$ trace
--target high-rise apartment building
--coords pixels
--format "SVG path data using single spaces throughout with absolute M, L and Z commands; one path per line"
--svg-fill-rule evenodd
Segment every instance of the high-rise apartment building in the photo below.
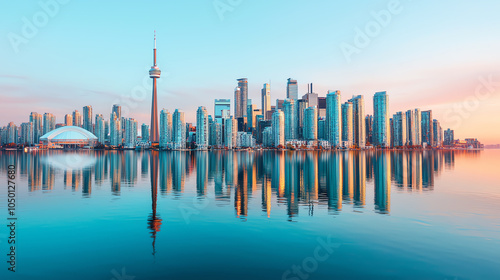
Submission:
M 318 139 L 317 135 L 318 129 L 317 130 L 318 124 L 317 126 L 318 120 L 318 111 L 316 106 L 312 107 L 308 107 L 304 112 L 304 127 L 303 132 L 304 136 L 304 140 L 311 141 L 317 140 Z
M 83 107 L 83 128 L 92 133 L 94 132 L 93 129 L 93 117 L 92 108 L 89 104 L 88 106 Z
M 200 106 L 197 111 L 196 135 L 196 139 L 197 149 L 205 150 L 208 148 L 209 140 L 209 126 L 208 113 L 205 107 L 204 106 Z
M 342 115 L 342 143 L 343 141 L 346 147 L 350 147 L 352 146 L 354 142 L 353 127 L 353 104 L 350 102 L 346 102 L 341 105 Z
M 233 116 L 230 117 L 225 120 L 224 132 L 225 136 L 224 135 L 225 140 L 224 141 L 225 147 L 229 148 L 227 149 L 232 149 L 236 147 L 237 136 L 238 130 L 237 128 L 238 124 L 236 118 Z
M 451 130 L 449 127 L 448 129 L 444 131 L 444 145 L 452 145 L 454 142 L 454 130 Z
M 224 119 L 228 118 L 230 115 L 231 104 L 231 100 L 229 99 L 215 99 L 214 104 L 214 115 L 215 121 L 221 124 L 225 123 L 224 122 Z
M 150 129 L 149 125 L 143 123 L 141 126 L 141 134 L 142 142 L 144 142 L 145 143 L 150 141 Z
M 286 99 L 283 104 L 283 109 L 285 120 L 285 141 L 298 139 L 298 122 L 297 113 L 298 111 L 296 107 L 297 101 L 298 100 L 290 99 Z
M 389 107 L 389 98 L 386 92 L 376 92 L 373 99 L 374 112 L 373 121 L 373 137 L 374 145 L 377 145 L 381 147 L 390 147 L 391 140 L 390 137 Z
M 427 143 L 427 145 L 433 146 L 433 142 L 434 138 L 433 133 L 434 129 L 433 128 L 433 121 L 432 110 L 427 110 L 429 111 L 422 111 L 421 114 L 421 127 L 422 143 Z
M 248 82 L 246 78 L 240 78 L 242 79 L 237 79 L 238 83 L 238 85 L 236 89 L 235 90 L 235 117 L 238 118 L 246 117 L 246 112 L 248 97 Z
M 55 129 L 56 121 L 56 119 L 54 115 L 50 113 L 45 113 L 43 116 L 43 134 L 45 134 Z
M 284 112 L 280 110 L 276 110 L 273 114 L 272 119 L 272 135 L 274 147 L 284 147 L 285 143 L 285 119 Z
M 265 83 L 261 91 L 262 111 L 263 117 L 264 115 L 264 120 L 268 120 L 267 116 L 267 112 L 270 111 L 271 111 L 271 95 L 270 91 L 271 91 L 269 83 Z
M 406 133 L 408 131 L 406 126 L 407 125 L 406 114 L 402 112 L 397 112 L 397 113 L 393 115 L 393 146 L 400 147 L 402 147 L 408 145 L 407 139 L 408 140 Z
M 327 135 L 327 139 L 333 147 L 339 147 L 341 143 L 341 124 L 342 120 L 341 113 L 341 94 L 339 90 L 335 91 L 329 91 L 326 98 L 326 128 L 325 132 Z
M 172 136 L 172 115 L 168 110 L 164 109 L 160 111 L 160 125 L 159 129 L 160 137 L 160 147 L 164 149 L 169 148 L 171 148 Z
M 64 118 L 64 122 L 65 126 L 73 126 L 73 118 L 71 114 L 66 114 Z
M 105 127 L 105 122 L 103 117 L 102 114 L 96 114 L 95 119 L 95 135 L 98 139 L 98 142 L 102 144 L 104 144 L 106 140 Z
M 294 80 L 290 78 L 287 81 L 287 98 L 290 99 L 298 100 L 298 85 L 297 80 Z
M 125 140 L 124 146 L 128 148 L 135 148 L 137 144 L 138 124 L 136 120 L 132 118 L 127 118 L 129 119 L 126 119 Z
M 82 118 L 81 113 L 77 110 L 75 110 L 72 115 L 73 115 L 73 126 L 82 127 Z
M 357 96 L 354 96 L 348 101 L 352 103 L 353 107 L 353 144 L 360 148 L 365 148 L 366 142 L 365 116 L 365 107 L 364 98 L 361 94 Z
M 173 149 L 177 149 L 177 150 L 186 148 L 186 129 L 185 116 L 184 112 L 178 109 L 177 108 L 174 112 L 173 116 L 172 135 L 173 136 L 172 141 Z
M 33 137 L 34 143 L 39 143 L 39 139 L 43 134 L 43 126 L 42 115 L 37 113 L 38 112 L 31 112 L 29 119 L 29 123 L 30 121 L 33 125 Z
M 20 127 L 21 132 L 20 139 L 20 144 L 32 146 L 34 144 L 33 131 L 33 123 L 29 122 L 25 123 L 22 123 Z

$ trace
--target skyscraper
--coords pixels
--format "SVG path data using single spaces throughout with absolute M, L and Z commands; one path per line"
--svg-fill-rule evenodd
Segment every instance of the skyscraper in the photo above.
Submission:
M 20 137 L 21 139 L 20 144 L 32 146 L 34 144 L 33 131 L 33 123 L 29 122 L 26 123 L 22 123 L 20 129 L 21 127 L 21 133 Z
M 66 114 L 64 118 L 65 124 L 65 126 L 73 126 L 73 118 L 71 114 Z
M 257 105 L 255 104 L 249 104 L 251 103 L 251 99 L 249 99 L 249 101 L 247 103 L 247 124 L 248 130 L 253 131 L 254 128 L 255 130 L 256 124 L 256 117 L 260 110 L 257 109 Z
M 441 147 L 443 143 L 442 129 L 439 121 L 435 119 L 433 121 L 433 143 L 434 147 Z
M 336 91 L 329 91 L 326 98 L 327 102 L 326 107 L 326 129 L 325 133 L 327 134 L 327 139 L 334 148 L 340 146 L 341 136 L 341 96 L 340 91 Z
M 290 77 L 287 82 L 287 98 L 290 99 L 298 100 L 298 85 L 297 80 L 292 80 Z
M 451 130 L 449 127 L 448 129 L 444 131 L 444 145 L 452 145 L 454 142 L 454 130 Z
M 366 142 L 372 144 L 373 144 L 373 115 L 366 115 L 365 120 L 365 128 Z
M 125 141 L 124 146 L 130 148 L 135 148 L 137 144 L 137 131 L 138 129 L 136 120 L 132 118 L 128 118 L 130 119 L 126 119 L 125 139 Z
M 402 112 L 397 112 L 397 113 L 393 115 L 393 129 L 394 133 L 393 146 L 398 146 L 400 147 L 405 146 L 408 144 L 407 139 L 408 139 L 406 134 L 408 130 L 407 131 L 406 124 L 407 126 L 406 114 Z
M 374 112 L 373 125 L 373 139 L 374 145 L 378 145 L 382 147 L 390 147 L 391 140 L 390 139 L 390 135 L 389 110 L 389 98 L 386 92 L 376 92 L 373 99 Z
M 54 115 L 50 113 L 45 113 L 43 116 L 43 134 L 45 134 L 55 129 L 56 119 Z
M 272 136 L 274 143 L 274 147 L 284 147 L 285 143 L 285 129 L 284 118 L 285 120 L 284 112 L 280 110 L 277 110 L 273 113 L 272 118 Z
M 238 118 L 246 117 L 246 112 L 248 97 L 248 82 L 246 78 L 239 78 L 241 79 L 237 79 L 238 83 L 238 85 L 236 89 L 235 90 L 235 117 Z
M 350 102 L 346 102 L 341 105 L 342 113 L 342 141 L 344 142 L 346 147 L 350 147 L 352 146 L 354 142 L 353 127 L 353 104 Z
M 9 144 L 11 143 L 18 144 L 18 127 L 12 122 L 10 122 L 7 127 L 7 139 L 6 143 Z
M 229 149 L 232 149 L 236 147 L 237 135 L 237 126 L 238 126 L 236 118 L 232 116 L 226 119 L 225 118 L 224 130 L 225 138 L 224 142 L 225 146 Z
M 32 124 L 33 122 L 33 137 L 34 143 L 39 143 L 39 139 L 42 135 L 43 131 L 42 125 L 43 127 L 42 119 L 42 115 L 37 113 L 38 112 L 31 112 L 29 120 Z
M 305 109 L 309 107 L 309 104 L 307 100 L 301 99 L 297 101 L 297 113 L 298 131 L 298 135 L 297 135 L 299 139 L 304 139 L 303 134 L 304 117 L 304 113 Z
M 298 139 L 298 120 L 297 115 L 298 111 L 296 107 L 297 101 L 298 100 L 290 99 L 286 99 L 284 103 L 283 104 L 283 108 L 285 120 L 285 141 Z
M 122 136 L 121 129 L 121 120 L 116 114 L 116 112 L 112 112 L 110 115 L 109 128 L 110 136 L 110 145 L 113 146 L 118 146 L 122 144 L 121 141 L 122 141 L 121 134 Z
M 417 146 L 421 145 L 421 132 L 420 134 L 421 127 L 420 123 L 421 115 L 420 109 L 416 108 L 418 109 L 412 110 L 410 110 L 406 111 L 406 141 L 407 145 Z
M 121 112 L 121 106 L 118 104 L 114 104 L 112 108 L 112 113 L 115 113 L 116 117 L 121 120 L 122 117 Z
M 317 122 L 318 124 L 318 111 L 316 106 L 312 107 L 308 107 L 304 112 L 304 127 L 303 132 L 304 136 L 304 140 L 311 141 L 317 140 L 318 139 L 317 135 L 318 131 L 317 126 L 318 128 Z
M 361 94 L 357 96 L 353 96 L 353 98 L 349 100 L 353 105 L 353 140 L 354 144 L 361 148 L 365 148 L 366 142 L 365 116 L 365 109 L 364 98 Z
M 208 113 L 205 107 L 204 106 L 200 106 L 197 111 L 196 135 L 196 140 L 197 148 L 199 149 L 206 150 L 208 147 L 209 134 Z
M 171 148 L 172 136 L 172 116 L 171 114 L 168 110 L 164 109 L 160 111 L 160 147 L 164 149 L 169 148 Z
M 76 109 L 73 113 L 73 126 L 82 127 L 82 117 L 79 111 L 77 110 Z
M 149 71 L 149 75 L 153 80 L 152 100 L 151 117 L 151 123 L 150 128 L 151 126 L 150 139 L 151 143 L 159 143 L 158 121 L 157 100 L 157 82 L 156 80 L 160 78 L 161 72 L 157 65 L 156 58 L 156 33 L 154 39 L 154 64 Z
M 422 143 L 427 143 L 427 145 L 433 146 L 433 139 L 434 141 L 433 132 L 433 121 L 432 110 L 427 110 L 429 111 L 422 111 L 421 114 L 421 125 Z
M 223 124 L 223 119 L 228 118 L 230 115 L 230 109 L 231 103 L 230 99 L 215 99 L 214 106 L 214 113 L 215 121 L 221 124 Z
M 89 104 L 88 106 L 83 107 L 83 128 L 92 133 L 94 132 L 93 129 L 93 122 L 92 120 L 93 116 L 92 112 L 92 108 Z
M 173 149 L 177 149 L 177 150 L 186 148 L 186 129 L 185 116 L 184 112 L 178 109 L 177 108 L 174 112 L 173 116 L 172 135 Z
M 270 85 L 269 83 L 265 83 L 261 91 L 262 107 L 262 113 L 264 117 L 264 120 L 268 120 L 267 116 L 267 112 L 271 110 L 271 102 Z
M 95 119 L 95 134 L 98 139 L 98 142 L 102 144 L 106 143 L 105 142 L 105 122 L 103 117 L 102 114 L 96 114 Z
M 141 127 L 141 132 L 142 142 L 146 142 L 150 141 L 151 138 L 150 133 L 150 127 L 147 125 L 143 123 Z

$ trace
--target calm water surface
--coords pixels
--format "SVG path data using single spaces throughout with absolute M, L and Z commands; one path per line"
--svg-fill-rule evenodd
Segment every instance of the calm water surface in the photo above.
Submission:
M 315 279 L 500 279 L 500 150 L 479 151 L 399 152 L 220 152 L 42 151 L 35 153 L 0 152 L 0 208 L 2 220 L 0 250 L 2 254 L 1 279 Z M 15 163 L 17 170 L 16 242 L 17 273 L 7 271 L 7 166 Z

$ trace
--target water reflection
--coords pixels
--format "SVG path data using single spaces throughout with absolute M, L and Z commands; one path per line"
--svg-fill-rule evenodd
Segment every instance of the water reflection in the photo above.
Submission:
M 208 187 L 213 185 L 215 204 L 219 206 L 233 205 L 236 217 L 243 219 L 248 218 L 251 200 L 260 200 L 262 214 L 271 218 L 273 205 L 285 205 L 289 221 L 299 215 L 299 211 L 308 211 L 302 215 L 314 215 L 315 207 L 324 206 L 330 214 L 340 214 L 346 204 L 355 209 L 362 210 L 367 207 L 367 186 L 373 186 L 373 211 L 382 214 L 390 214 L 391 186 L 400 191 L 414 192 L 433 191 L 435 178 L 446 169 L 453 169 L 456 156 L 477 157 L 481 152 L 460 151 L 371 152 L 367 151 L 335 152 L 293 152 L 255 151 L 251 152 L 205 151 L 190 152 L 108 151 L 41 151 L 36 153 L 1 152 L 0 167 L 4 173 L 8 164 L 17 163 L 20 176 L 26 178 L 29 192 L 54 190 L 56 180 L 61 180 L 63 188 L 82 193 L 82 197 L 91 198 L 94 184 L 101 186 L 108 184 L 112 194 L 119 197 L 122 187 L 135 187 L 145 176 L 150 175 L 151 187 L 153 209 L 148 222 L 153 239 L 161 224 L 161 220 L 156 213 L 157 193 L 179 199 L 186 194 L 186 183 L 191 176 L 196 176 L 196 188 L 187 187 L 189 192 L 194 191 L 196 197 L 205 198 L 209 195 Z

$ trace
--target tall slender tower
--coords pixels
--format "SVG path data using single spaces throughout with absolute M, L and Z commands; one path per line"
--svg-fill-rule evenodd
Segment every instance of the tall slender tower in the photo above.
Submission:
M 154 64 L 149 71 L 149 76 L 153 79 L 152 102 L 151 116 L 150 135 L 150 139 L 151 143 L 158 143 L 159 141 L 158 123 L 157 100 L 157 83 L 156 79 L 160 78 L 161 72 L 157 65 L 156 60 L 156 32 L 154 38 Z

